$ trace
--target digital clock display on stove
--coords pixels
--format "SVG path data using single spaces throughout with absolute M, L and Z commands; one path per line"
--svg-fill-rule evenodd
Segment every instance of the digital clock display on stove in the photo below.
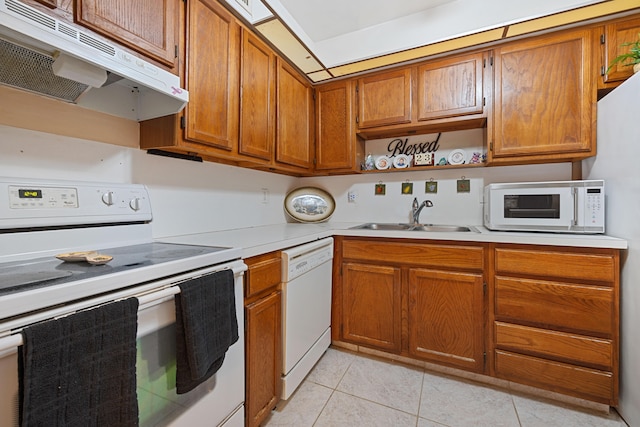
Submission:
M 38 189 L 19 189 L 18 191 L 18 195 L 20 199 L 42 199 L 42 190 Z

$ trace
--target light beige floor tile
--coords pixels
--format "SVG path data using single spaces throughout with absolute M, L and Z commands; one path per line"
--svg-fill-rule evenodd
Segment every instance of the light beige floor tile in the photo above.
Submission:
M 515 405 L 522 427 L 553 427 L 557 426 L 566 427 L 620 427 L 627 426 L 615 411 L 608 415 L 574 408 L 558 403 L 536 398 L 514 395 L 513 398 Z
M 306 380 L 335 389 L 351 364 L 358 356 L 353 353 L 339 349 L 329 348 L 308 375 Z
M 299 387 L 293 395 L 285 402 L 280 402 L 267 420 L 263 425 L 268 426 L 312 427 L 330 397 L 333 390 L 317 384 L 305 381 Z
M 448 426 L 428 420 L 427 420 L 423 418 L 418 418 L 418 420 L 417 427 L 448 427 Z
M 354 359 L 337 388 L 337 390 L 378 403 L 412 414 L 417 415 L 422 384 L 423 370 L 394 363 L 363 357 Z
M 445 376 L 434 375 L 425 373 L 420 406 L 419 416 L 428 420 L 455 427 L 520 427 L 511 395 L 507 392 L 487 386 L 450 378 Z
M 397 410 L 343 393 L 336 391 L 331 397 L 325 409 L 323 410 L 314 427 L 322 427 L 326 426 L 335 427 L 354 427 L 358 426 L 377 427 L 416 427 L 417 417 Z

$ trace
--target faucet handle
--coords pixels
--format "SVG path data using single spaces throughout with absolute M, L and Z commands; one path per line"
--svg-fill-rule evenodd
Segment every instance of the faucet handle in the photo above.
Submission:
M 417 197 L 415 197 L 412 204 L 412 208 L 415 210 L 419 208 L 419 203 Z

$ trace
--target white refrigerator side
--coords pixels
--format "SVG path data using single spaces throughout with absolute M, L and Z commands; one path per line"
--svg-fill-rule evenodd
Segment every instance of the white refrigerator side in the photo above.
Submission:
M 640 342 L 637 331 L 640 320 L 640 224 L 637 217 L 640 210 L 640 133 L 638 129 L 640 118 L 640 73 L 637 73 L 598 102 L 597 142 L 598 146 L 598 153 L 596 157 L 583 161 L 584 179 L 604 179 L 606 183 L 606 229 L 608 235 L 623 238 L 628 241 L 629 249 L 621 258 L 621 288 L 620 297 L 621 327 L 619 412 L 630 426 L 640 426 Z

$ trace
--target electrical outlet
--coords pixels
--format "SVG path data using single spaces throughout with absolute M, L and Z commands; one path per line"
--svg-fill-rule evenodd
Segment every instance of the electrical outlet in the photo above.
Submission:
M 349 191 L 348 192 L 348 203 L 356 203 L 357 199 L 357 192 L 353 190 Z

